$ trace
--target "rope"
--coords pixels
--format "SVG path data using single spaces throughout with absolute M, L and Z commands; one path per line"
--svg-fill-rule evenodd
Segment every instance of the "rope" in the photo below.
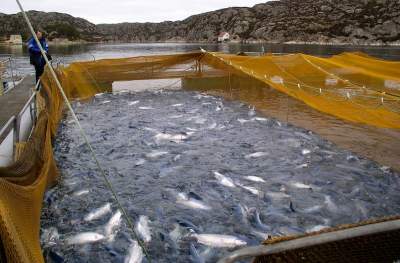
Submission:
M 19 0 L 16 1 L 19 7 L 28 26 L 31 33 L 35 40 L 48 67 L 67 106 L 81 134 L 91 153 L 92 157 L 96 164 L 104 180 L 106 185 L 109 189 L 113 196 L 117 205 L 126 219 L 129 228 L 130 228 L 134 238 L 135 238 L 145 254 L 149 262 L 151 262 L 149 255 L 146 249 L 144 244 L 141 240 L 137 234 L 135 230 L 132 222 L 126 211 L 119 200 L 115 190 L 114 189 L 99 161 L 90 143 L 88 138 L 81 125 L 70 103 L 54 70 L 50 62 L 47 57 L 45 52 L 38 39 L 30 21 L 23 8 Z

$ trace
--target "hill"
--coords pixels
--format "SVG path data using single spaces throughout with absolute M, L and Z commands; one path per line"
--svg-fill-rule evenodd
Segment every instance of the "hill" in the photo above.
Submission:
M 249 8 L 245 7 L 233 7 L 195 15 L 180 21 L 167 21 L 159 23 L 133 23 L 103 24 L 95 25 L 83 19 L 60 13 L 49 13 L 30 11 L 29 14 L 36 25 L 41 27 L 49 33 L 51 37 L 65 37 L 71 39 L 82 39 L 90 41 L 152 42 L 176 41 L 193 42 L 215 42 L 219 33 L 225 31 L 231 33 L 231 40 L 240 42 L 253 41 L 262 41 L 278 43 L 288 42 L 370 44 L 400 44 L 400 0 L 280 0 L 259 4 Z M 27 31 L 20 14 L 10 15 L 0 14 L 0 36 L 21 32 L 27 37 Z

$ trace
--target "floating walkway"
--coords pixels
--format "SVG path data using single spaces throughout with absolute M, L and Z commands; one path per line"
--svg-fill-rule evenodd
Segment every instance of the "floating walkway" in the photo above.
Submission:
M 17 85 L 6 93 L 0 97 L 0 128 L 2 128 L 9 120 L 12 116 L 17 115 L 22 109 L 27 102 L 29 98 L 32 94 L 31 90 L 32 90 L 35 84 L 35 77 L 31 75 L 28 75 Z

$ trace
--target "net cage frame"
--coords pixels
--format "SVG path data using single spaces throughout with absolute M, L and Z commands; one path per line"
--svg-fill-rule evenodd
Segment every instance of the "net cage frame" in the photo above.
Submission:
M 208 52 L 204 51 L 167 55 L 158 55 L 116 59 L 107 59 L 83 62 L 75 62 L 67 66 L 58 66 L 56 72 L 69 99 L 78 100 L 91 99 L 96 93 L 111 92 L 113 81 L 121 81 L 145 79 L 227 76 L 234 74 L 260 80 L 275 89 L 303 102 L 316 109 L 346 120 L 380 127 L 396 129 L 400 129 L 400 91 L 387 86 L 385 81 L 390 80 L 389 84 L 395 87 L 400 80 L 400 62 L 380 60 L 360 53 L 345 53 L 327 58 L 321 58 L 302 54 L 250 56 L 242 56 Z M 7 262 L 44 262 L 40 244 L 39 232 L 41 207 L 45 190 L 58 182 L 59 174 L 53 155 L 52 143 L 56 135 L 58 126 L 63 116 L 64 101 L 47 67 L 41 79 L 42 87 L 37 96 L 38 116 L 32 135 L 27 142 L 22 142 L 17 145 L 19 149 L 14 163 L 8 167 L 0 167 L 0 235 Z M 359 227 L 372 231 L 378 223 L 394 224 L 395 228 L 388 232 L 399 238 L 399 217 L 364 222 L 346 227 L 353 230 Z M 303 236 L 280 239 L 267 240 L 265 247 L 277 245 L 327 234 L 326 232 L 316 232 Z M 344 230 L 340 226 L 326 231 L 333 233 Z M 399 242 L 392 244 L 389 248 L 395 247 L 400 252 Z M 362 105 L 373 101 L 376 105 Z M 382 229 L 380 233 L 384 234 L 389 231 Z M 300 74 L 295 73 L 297 69 L 302 69 Z M 367 83 L 360 82 L 364 76 Z M 296 257 L 291 257 L 292 262 L 296 262 Z

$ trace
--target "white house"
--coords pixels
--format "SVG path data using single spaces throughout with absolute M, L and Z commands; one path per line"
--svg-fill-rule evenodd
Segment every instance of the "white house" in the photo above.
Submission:
M 23 44 L 22 38 L 21 35 L 10 35 L 10 37 L 9 41 L 6 41 L 10 44 L 20 45 Z
M 218 37 L 218 42 L 225 42 L 230 40 L 230 34 L 227 32 L 221 32 Z

